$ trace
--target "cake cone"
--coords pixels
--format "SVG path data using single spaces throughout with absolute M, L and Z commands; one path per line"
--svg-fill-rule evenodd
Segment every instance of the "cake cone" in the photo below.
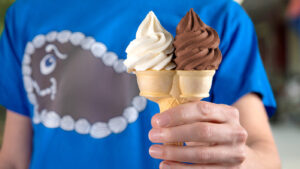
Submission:
M 213 77 L 215 73 L 215 70 L 200 70 L 190 71 L 178 70 L 177 72 L 179 79 L 180 96 L 179 96 L 182 101 L 191 101 L 200 100 L 203 98 L 209 97 L 209 92 L 211 88 Z
M 150 100 L 156 102 L 159 106 L 160 112 L 163 112 L 180 104 L 179 100 L 173 97 L 172 95 L 174 81 L 176 73 L 176 71 L 138 71 L 136 73 L 138 86 L 140 91 L 140 95 L 145 97 Z M 167 143 L 167 145 L 172 145 L 183 146 L 183 143 L 179 142 L 177 143 Z
M 215 70 L 209 70 L 189 71 L 182 71 L 178 70 L 175 80 L 177 85 L 178 85 L 175 89 L 179 90 L 175 96 L 178 104 L 182 104 L 194 101 L 199 101 L 203 99 L 204 98 L 209 97 L 209 92 L 211 88 L 213 77 L 215 73 Z M 176 143 L 176 145 L 183 145 L 183 143 Z M 178 94 L 179 92 L 179 96 L 178 98 Z
M 181 104 L 182 104 L 179 99 L 172 97 L 167 98 L 161 99 L 157 101 L 158 104 L 160 109 L 160 113 L 161 113 L 167 110 L 177 106 Z M 173 143 L 166 143 L 166 145 L 182 146 L 185 144 L 182 142 L 175 142 Z
M 157 102 L 158 100 L 173 97 L 169 94 L 172 88 L 174 76 L 177 73 L 174 71 L 137 71 L 136 73 L 138 86 L 140 91 L 140 95 L 145 97 L 152 101 Z
M 160 112 L 163 112 L 167 110 L 180 104 L 179 100 L 174 95 L 176 92 L 178 97 L 179 95 L 179 89 L 174 87 L 178 85 L 178 81 L 176 77 L 176 71 L 170 71 L 142 71 L 136 72 L 138 86 L 140 91 L 140 95 L 145 97 L 150 100 L 155 102 L 159 104 Z
M 161 113 L 176 106 L 185 103 L 198 100 L 200 101 L 201 99 L 209 96 L 209 92 L 211 87 L 212 81 L 215 71 L 213 70 L 189 71 L 176 71 L 173 70 L 169 71 L 140 71 L 136 72 L 137 80 L 138 85 L 140 90 L 140 95 L 145 97 L 150 100 L 158 103 Z M 183 146 L 182 141 L 177 143 L 168 143 L 168 145 L 174 145 Z

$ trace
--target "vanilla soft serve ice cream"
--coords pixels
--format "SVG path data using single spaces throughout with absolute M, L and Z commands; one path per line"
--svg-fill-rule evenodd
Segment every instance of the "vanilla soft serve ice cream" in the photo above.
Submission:
M 127 58 L 124 62 L 129 72 L 134 71 L 157 70 L 169 70 L 175 68 L 175 64 L 171 61 L 173 56 L 174 47 L 173 46 L 173 36 L 169 32 L 164 29 L 155 15 L 151 10 L 142 22 L 139 27 L 136 34 L 136 39 L 130 42 L 126 50 Z

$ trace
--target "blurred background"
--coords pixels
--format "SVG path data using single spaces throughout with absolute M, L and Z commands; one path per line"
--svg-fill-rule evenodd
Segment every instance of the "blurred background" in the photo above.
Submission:
M 255 25 L 259 42 L 261 55 L 277 100 L 278 109 L 275 115 L 270 119 L 274 136 L 279 150 L 283 165 L 283 169 L 296 169 L 300 168 L 300 91 L 300 14 L 300 0 L 236 0 L 243 6 L 252 19 Z M 2 32 L 4 18 L 6 10 L 13 1 L 14 0 L 0 0 L 0 32 Z M 2 140 L 4 120 L 5 118 L 4 108 L 0 106 L 0 147 Z
M 13 0 L 0 0 L 0 33 L 1 35 L 4 25 L 4 19 L 6 10 L 13 2 Z M 4 127 L 5 112 L 4 114 L 5 110 L 0 104 L 0 147 L 1 147 L 3 132 L 4 128 L 3 125 Z

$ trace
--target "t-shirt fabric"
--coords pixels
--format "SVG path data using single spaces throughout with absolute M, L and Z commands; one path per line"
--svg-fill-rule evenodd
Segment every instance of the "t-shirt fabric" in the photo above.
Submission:
M 54 0 L 48 1 L 32 0 L 26 1 L 18 0 L 7 11 L 4 30 L 0 42 L 0 104 L 13 111 L 32 119 L 33 131 L 33 148 L 30 169 L 63 169 L 67 168 L 78 169 L 82 168 L 99 169 L 107 168 L 114 169 L 126 168 L 135 169 L 150 169 L 158 167 L 160 160 L 149 157 L 148 150 L 151 144 L 148 138 L 148 133 L 151 128 L 150 120 L 153 115 L 159 112 L 157 104 L 139 96 L 135 76 L 126 72 L 123 61 L 126 57 L 125 50 L 130 41 L 134 39 L 137 28 L 148 12 L 152 10 L 157 16 L 163 26 L 175 36 L 176 27 L 182 17 L 192 8 L 206 24 L 216 29 L 220 37 L 220 49 L 223 55 L 223 60 L 214 77 L 213 83 L 209 98 L 203 99 L 211 102 L 231 105 L 247 93 L 254 92 L 260 95 L 270 117 L 275 112 L 276 104 L 259 53 L 256 35 L 252 22 L 239 4 L 230 0 L 191 0 L 187 1 L 177 0 L 154 0 L 150 1 L 134 0 L 89 0 L 85 1 L 75 0 Z

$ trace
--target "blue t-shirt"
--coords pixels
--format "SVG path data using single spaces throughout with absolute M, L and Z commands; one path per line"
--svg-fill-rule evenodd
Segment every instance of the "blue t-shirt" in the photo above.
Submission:
M 139 96 L 134 75 L 127 73 L 122 61 L 126 56 L 125 49 L 129 42 L 134 39 L 137 28 L 146 15 L 150 10 L 154 11 L 163 26 L 175 36 L 176 27 L 182 17 L 192 8 L 206 24 L 216 29 L 221 39 L 220 48 L 223 55 L 223 60 L 214 78 L 210 96 L 207 101 L 231 105 L 244 95 L 251 92 L 258 93 L 261 97 L 269 116 L 274 113 L 276 105 L 259 53 L 256 35 L 252 22 L 239 4 L 230 0 L 154 0 L 150 1 L 134 0 L 89 0 L 85 1 L 75 0 L 53 0 L 49 1 L 33 0 L 22 1 L 18 0 L 7 10 L 5 28 L 0 40 L 0 104 L 9 109 L 32 119 L 33 131 L 33 148 L 30 169 L 52 169 L 79 168 L 102 169 L 106 168 L 115 169 L 125 168 L 136 169 L 157 168 L 160 161 L 152 158 L 148 154 L 148 149 L 151 144 L 148 138 L 148 132 L 151 128 L 150 121 L 152 116 L 159 111 L 157 105 Z

